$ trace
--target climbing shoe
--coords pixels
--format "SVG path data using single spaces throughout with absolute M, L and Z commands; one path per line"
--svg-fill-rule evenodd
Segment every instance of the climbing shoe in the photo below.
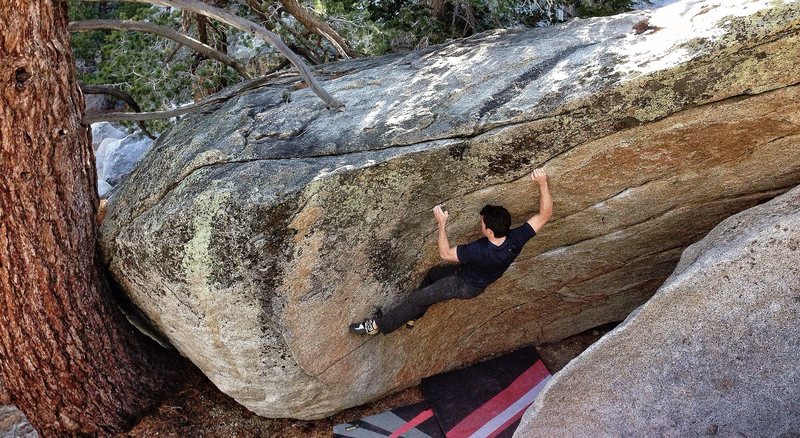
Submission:
M 369 319 L 361 323 L 354 323 L 349 326 L 349 331 L 356 334 L 360 334 L 375 335 L 379 333 L 379 331 L 374 319 Z

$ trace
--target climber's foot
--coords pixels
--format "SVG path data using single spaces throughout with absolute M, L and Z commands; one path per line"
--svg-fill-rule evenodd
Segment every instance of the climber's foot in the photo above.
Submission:
M 375 335 L 379 333 L 378 327 L 374 319 L 368 319 L 363 322 L 351 324 L 349 327 L 349 331 L 356 334 L 369 335 Z

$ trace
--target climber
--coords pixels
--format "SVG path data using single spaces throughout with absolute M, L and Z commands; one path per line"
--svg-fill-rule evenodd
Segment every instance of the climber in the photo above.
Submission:
M 446 230 L 446 224 L 449 214 L 438 204 L 433 210 L 438 226 L 438 245 L 440 257 L 446 261 L 458 263 L 437 266 L 429 270 L 419 289 L 413 290 L 404 300 L 384 314 L 348 326 L 352 333 L 374 335 L 380 333 L 389 334 L 405 324 L 411 327 L 433 304 L 452 299 L 467 299 L 476 297 L 483 292 L 488 285 L 500 278 L 520 252 L 527 241 L 540 231 L 552 215 L 552 198 L 548 187 L 546 171 L 540 168 L 531 173 L 531 179 L 538 184 L 540 193 L 540 211 L 518 227 L 510 229 L 511 219 L 508 210 L 500 206 L 486 205 L 480 212 L 482 238 L 467 244 L 450 247 Z

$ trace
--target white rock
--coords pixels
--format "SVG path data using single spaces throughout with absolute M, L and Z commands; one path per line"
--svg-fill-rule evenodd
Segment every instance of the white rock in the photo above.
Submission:
M 122 140 L 110 137 L 103 140 L 96 149 L 95 154 L 96 170 L 97 168 L 98 179 L 104 179 L 103 173 L 104 169 L 104 162 L 106 154 L 108 149 L 108 145 L 112 143 L 121 141 Z
M 326 64 L 327 90 L 347 104 L 346 112 L 329 112 L 311 89 L 295 90 L 287 100 L 281 86 L 267 86 L 241 95 L 205 112 L 188 115 L 165 135 L 124 183 L 115 186 L 100 233 L 104 256 L 114 277 L 159 330 L 223 391 L 259 415 L 316 419 L 418 383 L 421 378 L 525 345 L 559 339 L 611 321 L 619 321 L 650 297 L 673 269 L 682 250 L 727 217 L 800 182 L 800 143 L 791 141 L 797 133 L 800 68 L 795 51 L 800 9 L 780 3 L 751 13 L 752 17 L 731 19 L 744 8 L 732 0 L 709 11 L 689 0 L 675 4 L 692 13 L 684 16 L 663 9 L 567 23 L 534 30 L 495 31 L 409 54 Z M 543 163 L 552 171 L 559 218 L 528 246 L 513 268 L 479 298 L 435 305 L 413 331 L 365 339 L 347 334 L 347 325 L 399 301 L 435 261 L 436 236 L 429 208 L 444 201 L 457 213 L 450 226 L 452 241 L 462 243 L 476 235 L 476 211 L 494 200 L 507 206 L 517 221 L 530 216 L 538 199 L 526 173 Z M 655 28 L 636 34 L 651 17 Z M 714 39 L 711 28 L 729 32 Z
M 645 436 L 676 437 L 711 435 L 789 437 L 800 429 L 798 386 L 800 382 L 800 331 L 796 326 L 800 311 L 800 186 L 774 200 L 732 216 L 713 229 L 706 237 L 685 250 L 674 272 L 651 299 L 612 332 L 601 339 L 554 376 L 524 416 L 514 436 L 518 438 L 550 437 Z
M 112 189 L 114 188 L 104 180 L 102 179 L 98 179 L 98 193 L 100 197 L 101 198 L 105 198 L 107 193 Z
M 260 55 L 271 52 L 271 46 L 269 46 L 260 38 L 256 38 L 246 34 L 237 34 L 229 46 L 228 52 L 233 58 L 241 60 L 245 64 L 254 58 Z
M 102 178 L 112 186 L 117 185 L 132 171 L 136 164 L 152 145 L 152 140 L 140 134 L 134 134 L 120 140 L 111 142 L 105 145 L 105 150 L 103 154 L 102 174 Z
M 97 150 L 102 141 L 109 138 L 114 139 L 120 139 L 125 138 L 126 135 L 124 131 L 118 129 L 108 122 L 100 122 L 91 124 L 92 132 L 92 143 L 95 150 Z

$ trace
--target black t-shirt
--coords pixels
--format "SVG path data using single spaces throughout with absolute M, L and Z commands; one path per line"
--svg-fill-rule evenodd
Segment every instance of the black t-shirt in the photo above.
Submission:
M 462 275 L 469 283 L 477 286 L 484 287 L 499 279 L 521 251 L 526 242 L 536 234 L 530 223 L 526 222 L 520 226 L 509 230 L 505 240 L 499 247 L 493 244 L 485 237 L 464 245 L 458 245 L 456 250 L 459 262 L 463 264 Z

